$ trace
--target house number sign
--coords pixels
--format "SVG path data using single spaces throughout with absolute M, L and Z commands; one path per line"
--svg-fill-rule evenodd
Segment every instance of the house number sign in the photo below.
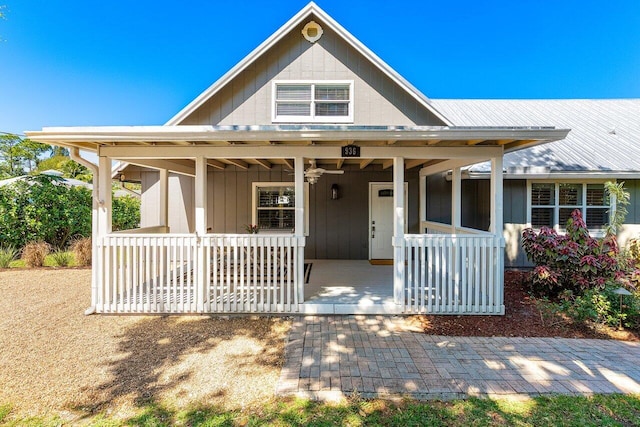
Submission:
M 360 157 L 360 147 L 355 145 L 348 145 L 342 147 L 342 157 Z

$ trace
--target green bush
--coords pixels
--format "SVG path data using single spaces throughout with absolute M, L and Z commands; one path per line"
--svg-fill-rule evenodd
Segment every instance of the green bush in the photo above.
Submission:
M 112 209 L 112 227 L 114 231 L 138 228 L 140 223 L 140 199 L 130 196 L 123 196 L 125 197 L 113 198 Z
M 81 187 L 71 187 L 61 184 L 60 178 L 44 175 L 37 175 L 0 188 L 0 234 L 4 239 L 4 243 L 19 247 L 25 246 L 28 241 L 44 241 L 57 248 L 64 247 L 73 237 L 91 235 L 91 193 L 88 189 Z
M 43 175 L 36 175 L 0 188 L 0 236 L 2 236 L 2 244 L 21 248 L 31 241 L 45 241 L 55 248 L 66 248 L 73 239 L 91 236 L 91 222 L 92 194 L 88 188 L 63 185 L 58 177 Z M 137 228 L 140 221 L 140 200 L 127 196 L 122 198 L 113 198 L 113 230 Z
M 8 268 L 11 262 L 16 258 L 18 253 L 16 249 L 12 246 L 0 246 L 0 268 Z

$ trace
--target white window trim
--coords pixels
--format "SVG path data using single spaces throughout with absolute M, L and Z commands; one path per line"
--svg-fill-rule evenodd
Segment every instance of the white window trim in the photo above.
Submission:
M 274 80 L 272 83 L 272 123 L 354 123 L 354 80 Z M 276 111 L 276 87 L 280 84 L 288 84 L 311 85 L 312 89 L 311 111 L 309 116 L 277 116 Z M 349 85 L 349 98 L 348 102 L 349 108 L 349 116 L 315 116 L 315 103 L 313 86 L 317 84 L 324 85 Z
M 559 184 L 583 184 L 582 199 L 582 203 L 581 208 L 583 217 L 586 221 L 587 198 L 586 191 L 586 184 L 603 184 L 609 181 L 617 182 L 615 180 L 589 179 L 570 179 L 548 180 L 527 180 L 527 187 L 526 226 L 532 228 L 531 220 L 532 204 L 532 184 L 555 184 L 555 190 L 554 194 L 555 198 L 553 206 L 547 206 L 554 209 L 554 230 L 560 234 L 565 232 L 560 229 L 560 225 L 556 221 L 559 217 Z M 593 237 L 604 237 L 606 233 L 604 229 L 598 230 L 588 230 Z M 609 206 L 603 206 L 609 208 L 610 214 L 615 208 L 615 200 L 611 198 Z
M 252 224 L 257 224 L 257 191 L 258 187 L 264 188 L 265 187 L 295 187 L 295 182 L 252 182 Z M 304 181 L 304 214 L 305 218 L 304 235 L 308 237 L 309 233 L 309 183 Z M 259 234 L 294 234 L 294 232 L 287 231 L 267 230 L 262 231 L 258 230 Z

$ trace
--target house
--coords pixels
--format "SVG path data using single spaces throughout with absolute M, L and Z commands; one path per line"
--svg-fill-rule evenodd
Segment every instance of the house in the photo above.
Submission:
M 91 313 L 404 313 L 503 314 L 504 239 L 503 234 L 503 156 L 565 138 L 570 130 L 550 123 L 457 126 L 427 98 L 314 3 L 309 4 L 163 126 L 46 128 L 26 133 L 33 140 L 69 148 L 72 157 L 94 171 L 94 255 Z M 365 287 L 360 299 L 316 299 L 307 295 L 308 260 L 330 260 L 322 263 L 333 277 L 348 274 L 335 259 L 356 263 L 358 275 L 382 280 L 384 300 Z M 119 173 L 120 179 L 142 182 L 143 228 L 114 233 L 111 228 L 111 167 L 114 160 L 128 164 Z M 464 225 L 462 168 L 487 162 L 486 224 L 477 227 Z M 445 203 L 450 215 L 448 223 L 428 219 L 427 201 L 434 198 L 426 189 L 452 170 Z M 359 293 L 353 274 L 344 286 L 326 291 Z M 79 149 L 97 152 L 100 164 L 94 165 L 79 156 Z
M 572 209 L 580 208 L 592 234 L 602 236 L 609 219 L 609 213 L 616 205 L 604 197 L 604 181 L 622 181 L 631 201 L 625 223 L 618 232 L 618 241 L 623 247 L 630 238 L 640 237 L 640 122 L 640 99 L 556 100 L 432 100 L 434 106 L 457 126 L 486 126 L 552 123 L 559 127 L 572 130 L 563 140 L 505 154 L 504 159 L 504 235 L 506 242 L 505 266 L 510 267 L 530 266 L 519 241 L 525 228 L 547 225 L 560 231 Z M 480 202 L 489 198 L 489 168 L 486 163 L 469 166 L 463 173 L 463 204 L 474 209 L 463 209 L 463 225 L 486 230 L 489 220 L 489 206 Z M 427 205 L 427 219 L 449 223 L 449 212 L 441 203 L 449 194 L 446 174 L 429 177 L 427 189 L 430 201 Z

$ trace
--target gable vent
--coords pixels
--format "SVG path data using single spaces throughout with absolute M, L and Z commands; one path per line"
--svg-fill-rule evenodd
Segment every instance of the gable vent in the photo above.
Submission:
M 310 21 L 310 22 L 306 24 L 302 30 L 302 34 L 307 41 L 314 43 L 319 40 L 323 33 L 323 29 L 319 24 L 314 21 Z

